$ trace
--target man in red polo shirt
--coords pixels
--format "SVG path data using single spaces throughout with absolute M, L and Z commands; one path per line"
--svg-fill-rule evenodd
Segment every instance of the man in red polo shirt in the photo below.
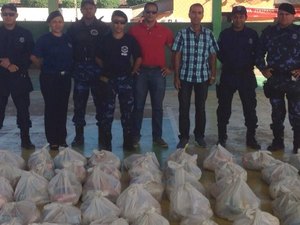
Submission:
M 135 77 L 135 91 L 134 120 L 134 140 L 136 146 L 139 141 L 145 103 L 147 96 L 149 90 L 150 94 L 152 111 L 152 130 L 153 144 L 167 149 L 168 145 L 163 139 L 162 134 L 163 104 L 164 94 L 165 96 L 166 76 L 172 72 L 165 59 L 165 46 L 167 46 L 170 51 L 174 40 L 172 31 L 166 27 L 157 23 L 156 18 L 158 10 L 157 4 L 153 2 L 145 3 L 143 15 L 144 19 L 143 22 L 130 28 L 129 33 L 135 37 L 141 47 L 142 57 L 142 64 L 139 71 Z

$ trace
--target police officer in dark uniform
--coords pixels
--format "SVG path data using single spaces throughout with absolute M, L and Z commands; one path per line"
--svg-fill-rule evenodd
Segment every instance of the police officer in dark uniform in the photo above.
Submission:
M 125 13 L 119 10 L 115 10 L 112 15 L 111 22 L 112 20 L 112 33 L 105 36 L 99 46 L 97 54 L 99 62 L 103 65 L 103 73 L 100 79 L 101 79 L 104 92 L 103 94 L 104 98 L 103 105 L 103 116 L 100 125 L 100 142 L 102 149 L 111 150 L 111 145 L 112 135 L 111 131 L 114 115 L 116 95 L 118 95 L 120 105 L 121 117 L 121 121 L 123 129 L 123 138 L 124 140 L 123 145 L 124 149 L 129 150 L 134 149 L 133 143 L 132 130 L 133 121 L 132 112 L 134 103 L 133 90 L 133 79 L 139 68 L 142 60 L 140 48 L 135 38 L 125 32 L 126 23 L 128 19 Z
M 100 104 L 101 92 L 99 85 L 99 77 L 102 69 L 96 64 L 95 59 L 96 43 L 99 43 L 103 35 L 109 31 L 109 27 L 95 17 L 96 7 L 94 0 L 83 0 L 81 3 L 81 11 L 83 15 L 82 19 L 72 24 L 67 33 L 69 34 L 72 40 L 74 60 L 75 61 L 73 74 L 74 82 L 73 98 L 74 102 L 74 112 L 73 121 L 76 128 L 76 135 L 72 143 L 72 146 L 81 146 L 84 142 L 84 126 L 86 125 L 85 116 L 87 102 L 90 90 L 93 97 L 93 100 L 96 107 L 96 118 L 98 127 L 101 114 Z
M 218 107 L 217 110 L 218 132 L 218 142 L 225 147 L 226 143 L 227 137 L 226 127 L 229 121 L 231 114 L 231 106 L 234 93 L 238 91 L 242 103 L 245 122 L 245 126 L 247 127 L 246 142 L 247 146 L 254 149 L 261 149 L 255 138 L 255 133 L 258 121 L 256 113 L 256 107 L 257 103 L 255 90 L 257 86 L 255 75 L 253 71 L 255 63 L 255 57 L 258 38 L 258 34 L 252 29 L 245 26 L 245 22 L 247 18 L 247 12 L 245 6 L 235 6 L 232 10 L 232 26 L 222 31 L 220 34 L 218 42 L 219 47 L 219 51 L 217 55 L 222 64 L 222 70 L 219 84 L 217 86 Z
M 1 16 L 3 20 L 3 24 L 0 30 L 0 129 L 2 128 L 5 115 L 5 110 L 8 100 L 9 95 L 11 95 L 17 110 L 17 124 L 21 132 L 21 146 L 26 149 L 34 149 L 35 147 L 31 142 L 29 135 L 29 129 L 31 126 L 31 122 L 29 112 L 30 99 L 29 94 L 33 89 L 31 81 L 28 74 L 28 69 L 31 63 L 30 60 L 30 55 L 34 46 L 34 43 L 32 35 L 29 31 L 21 27 L 16 24 L 16 18 L 18 17 L 17 8 L 12 4 L 4 4 L 1 9 Z
M 265 95 L 269 98 L 270 103 L 272 107 L 272 123 L 270 127 L 272 128 L 274 138 L 271 144 L 267 149 L 271 151 L 280 150 L 284 149 L 284 122 L 286 114 L 285 100 L 285 96 L 287 97 L 288 105 L 289 120 L 294 133 L 293 150 L 296 153 L 300 147 L 300 27 L 293 24 L 295 17 L 295 10 L 292 4 L 287 3 L 283 3 L 279 6 L 277 15 L 278 19 L 278 23 L 263 30 L 262 34 L 259 41 L 258 49 L 257 66 L 265 77 L 268 79 L 264 86 Z
M 45 104 L 44 121 L 46 137 L 51 150 L 58 150 L 60 146 L 67 147 L 66 139 L 67 133 L 66 125 L 67 121 L 68 102 L 71 89 L 71 73 L 70 73 L 72 66 L 72 47 L 70 39 L 67 35 L 63 33 L 64 21 L 62 14 L 58 11 L 52 11 L 47 18 L 47 23 L 48 23 L 51 31 L 43 35 L 37 40 L 31 59 L 34 64 L 41 68 L 40 79 L 40 85 Z

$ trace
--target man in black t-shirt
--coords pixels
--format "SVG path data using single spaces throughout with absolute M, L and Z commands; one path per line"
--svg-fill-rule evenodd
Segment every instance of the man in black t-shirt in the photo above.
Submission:
M 115 10 L 112 15 L 112 33 L 105 36 L 101 42 L 96 54 L 98 62 L 103 68 L 103 72 L 100 78 L 102 85 L 102 89 L 104 94 L 102 106 L 103 112 L 99 127 L 100 131 L 99 133 L 100 137 L 100 146 L 102 149 L 111 150 L 111 143 L 112 137 L 111 130 L 114 114 L 116 94 L 118 96 L 120 105 L 121 117 L 121 121 L 123 129 L 123 136 L 124 140 L 123 145 L 124 149 L 129 150 L 133 149 L 132 134 L 132 112 L 134 100 L 133 95 L 133 77 L 138 71 L 141 61 L 141 55 L 139 46 L 134 37 L 124 32 L 124 29 L 127 22 L 127 17 L 125 13 L 119 10 Z

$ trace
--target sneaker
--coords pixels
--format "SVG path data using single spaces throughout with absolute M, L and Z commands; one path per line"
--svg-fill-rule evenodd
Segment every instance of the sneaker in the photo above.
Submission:
M 186 148 L 189 142 L 189 140 L 185 138 L 181 138 L 183 139 L 180 139 L 179 143 L 177 145 L 177 149 L 181 149 Z
M 257 142 L 255 138 L 254 137 L 252 138 L 247 138 L 247 139 L 246 143 L 247 147 L 257 150 L 260 150 L 261 148 L 261 147 Z
M 153 140 L 153 144 L 158 146 L 162 148 L 168 148 L 168 144 L 161 138 L 157 138 Z
M 204 148 L 206 148 L 206 143 L 204 139 L 205 138 L 200 137 L 199 138 L 195 138 L 195 140 L 199 146 L 199 147 Z

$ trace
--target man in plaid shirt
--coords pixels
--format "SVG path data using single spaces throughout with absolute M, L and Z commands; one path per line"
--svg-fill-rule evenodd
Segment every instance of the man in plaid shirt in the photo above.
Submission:
M 176 36 L 172 49 L 175 53 L 175 66 L 174 87 L 178 90 L 179 108 L 179 137 L 180 141 L 177 146 L 177 148 L 183 148 L 188 144 L 189 138 L 189 131 L 190 127 L 189 112 L 192 91 L 194 87 L 195 99 L 195 106 L 196 110 L 195 119 L 195 127 L 194 131 L 195 139 L 199 146 L 205 148 L 206 144 L 204 137 L 206 121 L 205 108 L 205 103 L 207 96 L 208 86 L 214 83 L 216 78 L 216 53 L 218 50 L 218 45 L 211 31 L 201 25 L 201 21 L 204 15 L 204 9 L 202 5 L 198 3 L 196 3 L 190 6 L 189 15 L 191 22 L 190 26 L 179 31 Z

